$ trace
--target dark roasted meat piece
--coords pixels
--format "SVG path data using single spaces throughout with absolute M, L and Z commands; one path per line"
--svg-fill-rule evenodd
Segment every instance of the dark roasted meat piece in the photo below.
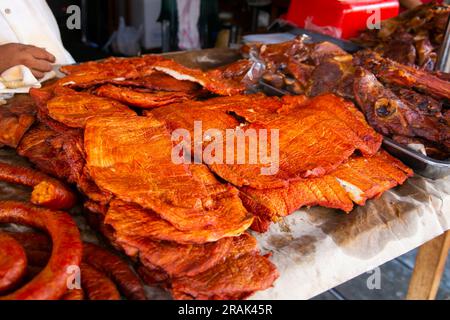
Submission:
M 396 17 L 381 22 L 381 29 L 363 31 L 358 38 L 352 40 L 381 54 L 384 58 L 389 58 L 405 65 L 416 65 L 422 69 L 430 71 L 434 70 L 437 58 L 443 39 L 450 11 L 450 6 L 445 4 L 439 4 L 433 1 L 402 13 Z

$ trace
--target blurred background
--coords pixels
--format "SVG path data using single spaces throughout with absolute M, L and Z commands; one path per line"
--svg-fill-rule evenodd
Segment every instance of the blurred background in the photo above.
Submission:
M 122 56 L 131 56 L 143 53 L 157 53 L 171 51 L 200 49 L 216 47 L 221 48 L 235 48 L 250 35 L 267 35 L 268 33 L 281 32 L 294 28 L 302 28 L 344 39 L 348 39 L 357 35 L 359 31 L 366 28 L 368 19 L 374 18 L 383 20 L 397 15 L 407 7 L 411 7 L 429 0 L 254 0 L 71 0 L 47 0 L 59 24 L 64 45 L 77 61 L 93 60 L 113 55 Z M 66 26 L 68 17 L 67 8 L 73 4 L 81 8 L 81 29 L 70 29 Z M 277 35 L 276 39 L 266 41 L 289 40 L 289 36 Z M 251 40 L 262 39 L 257 37 Z
M 184 49 L 209 48 L 218 46 L 227 47 L 237 43 L 242 35 L 253 32 L 265 32 L 272 21 L 287 11 L 290 0 L 264 0 L 258 1 L 234 0 L 111 0 L 47 0 L 48 3 L 57 19 L 62 35 L 64 45 L 77 61 L 85 61 L 112 55 L 123 55 L 116 51 L 108 43 L 115 31 L 119 29 L 120 21 L 122 16 L 125 25 L 133 27 L 135 32 L 142 31 L 139 40 L 140 48 L 142 53 L 152 52 L 173 51 Z M 198 38 L 191 41 L 181 41 L 181 48 L 178 33 L 180 24 L 179 13 L 177 2 L 184 4 L 181 22 L 188 29 L 196 26 L 198 30 Z M 66 26 L 68 16 L 67 8 L 72 5 L 76 5 L 81 8 L 82 20 L 82 30 L 69 30 Z

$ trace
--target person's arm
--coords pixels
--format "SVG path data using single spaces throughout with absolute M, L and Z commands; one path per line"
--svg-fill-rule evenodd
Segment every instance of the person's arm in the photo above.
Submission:
M 408 9 L 411 9 L 422 4 L 423 3 L 419 0 L 400 0 L 400 4 L 404 7 Z
M 55 62 L 55 57 L 44 49 L 29 45 L 25 45 L 16 43 L 8 43 L 10 44 L 0 45 L 0 74 L 4 71 L 16 65 L 24 65 L 30 69 L 35 77 L 39 79 L 43 77 L 45 73 L 52 70 L 52 63 Z

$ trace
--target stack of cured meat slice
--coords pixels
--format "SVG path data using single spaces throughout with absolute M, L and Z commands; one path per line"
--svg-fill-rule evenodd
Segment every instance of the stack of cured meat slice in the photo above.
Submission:
M 301 207 L 319 205 L 349 212 L 353 209 L 353 202 L 363 206 L 366 200 L 380 195 L 385 191 L 404 182 L 413 172 L 397 160 L 380 149 L 381 136 L 368 126 L 362 114 L 350 103 L 333 95 L 324 95 L 308 100 L 302 96 L 288 96 L 281 99 L 258 96 L 235 96 L 231 103 L 226 103 L 228 99 L 218 98 L 186 105 L 173 105 L 163 109 L 158 109 L 148 113 L 160 119 L 164 119 L 170 128 L 188 128 L 194 134 L 193 121 L 201 121 L 203 131 L 214 128 L 224 131 L 238 127 L 245 133 L 252 129 L 279 129 L 279 165 L 278 172 L 272 175 L 261 175 L 261 168 L 268 165 L 260 164 L 248 165 L 208 163 L 209 168 L 220 177 L 239 187 L 241 199 L 248 210 L 255 215 L 254 230 L 266 231 L 271 221 L 276 221 L 279 217 L 286 216 Z M 195 153 L 196 144 L 191 144 L 191 153 Z M 210 144 L 206 142 L 199 147 L 205 149 Z
M 304 206 L 320 205 L 350 211 L 355 203 L 362 205 L 368 200 L 401 183 L 412 173 L 409 169 L 380 149 L 381 137 L 365 122 L 364 117 L 351 103 L 330 94 L 308 99 L 303 96 L 276 98 L 260 95 L 241 95 L 245 88 L 241 82 L 251 65 L 245 60 L 211 71 L 189 69 L 162 57 L 148 56 L 131 59 L 110 59 L 100 62 L 63 67 L 68 76 L 44 88 L 31 91 L 37 105 L 39 122 L 23 138 L 17 150 L 43 171 L 72 183 L 86 196 L 85 206 L 90 223 L 105 236 L 114 247 L 124 252 L 139 265 L 139 273 L 146 282 L 164 287 L 177 299 L 240 299 L 272 286 L 279 275 L 269 256 L 262 254 L 248 229 L 266 231 L 270 223 Z M 253 153 L 250 135 L 266 131 L 266 154 L 257 156 L 255 162 L 238 163 L 241 152 L 247 160 Z M 220 137 L 231 138 L 233 153 L 221 141 Z M 193 139 L 180 141 L 177 129 Z M 244 135 L 244 145 L 238 145 L 239 135 Z M 219 161 L 219 154 L 225 155 L 227 161 Z M 211 97 L 212 93 L 223 97 Z

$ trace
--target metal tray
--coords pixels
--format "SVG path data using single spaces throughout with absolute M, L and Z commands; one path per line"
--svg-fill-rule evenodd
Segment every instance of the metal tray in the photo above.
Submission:
M 410 167 L 418 174 L 431 179 L 439 179 L 450 175 L 450 160 L 443 161 L 434 159 L 417 152 L 386 137 L 383 138 L 383 145 L 384 149 Z M 289 92 L 285 90 L 276 88 L 260 80 L 260 85 L 262 89 L 267 95 L 278 96 L 289 95 Z
M 411 167 L 416 173 L 428 178 L 433 179 L 438 179 L 443 178 L 450 175 L 450 161 L 437 160 L 424 155 L 409 148 L 403 145 L 399 144 L 395 142 L 389 138 L 384 137 L 383 141 L 383 145 L 384 149 L 394 156 L 399 159 L 407 165 Z

